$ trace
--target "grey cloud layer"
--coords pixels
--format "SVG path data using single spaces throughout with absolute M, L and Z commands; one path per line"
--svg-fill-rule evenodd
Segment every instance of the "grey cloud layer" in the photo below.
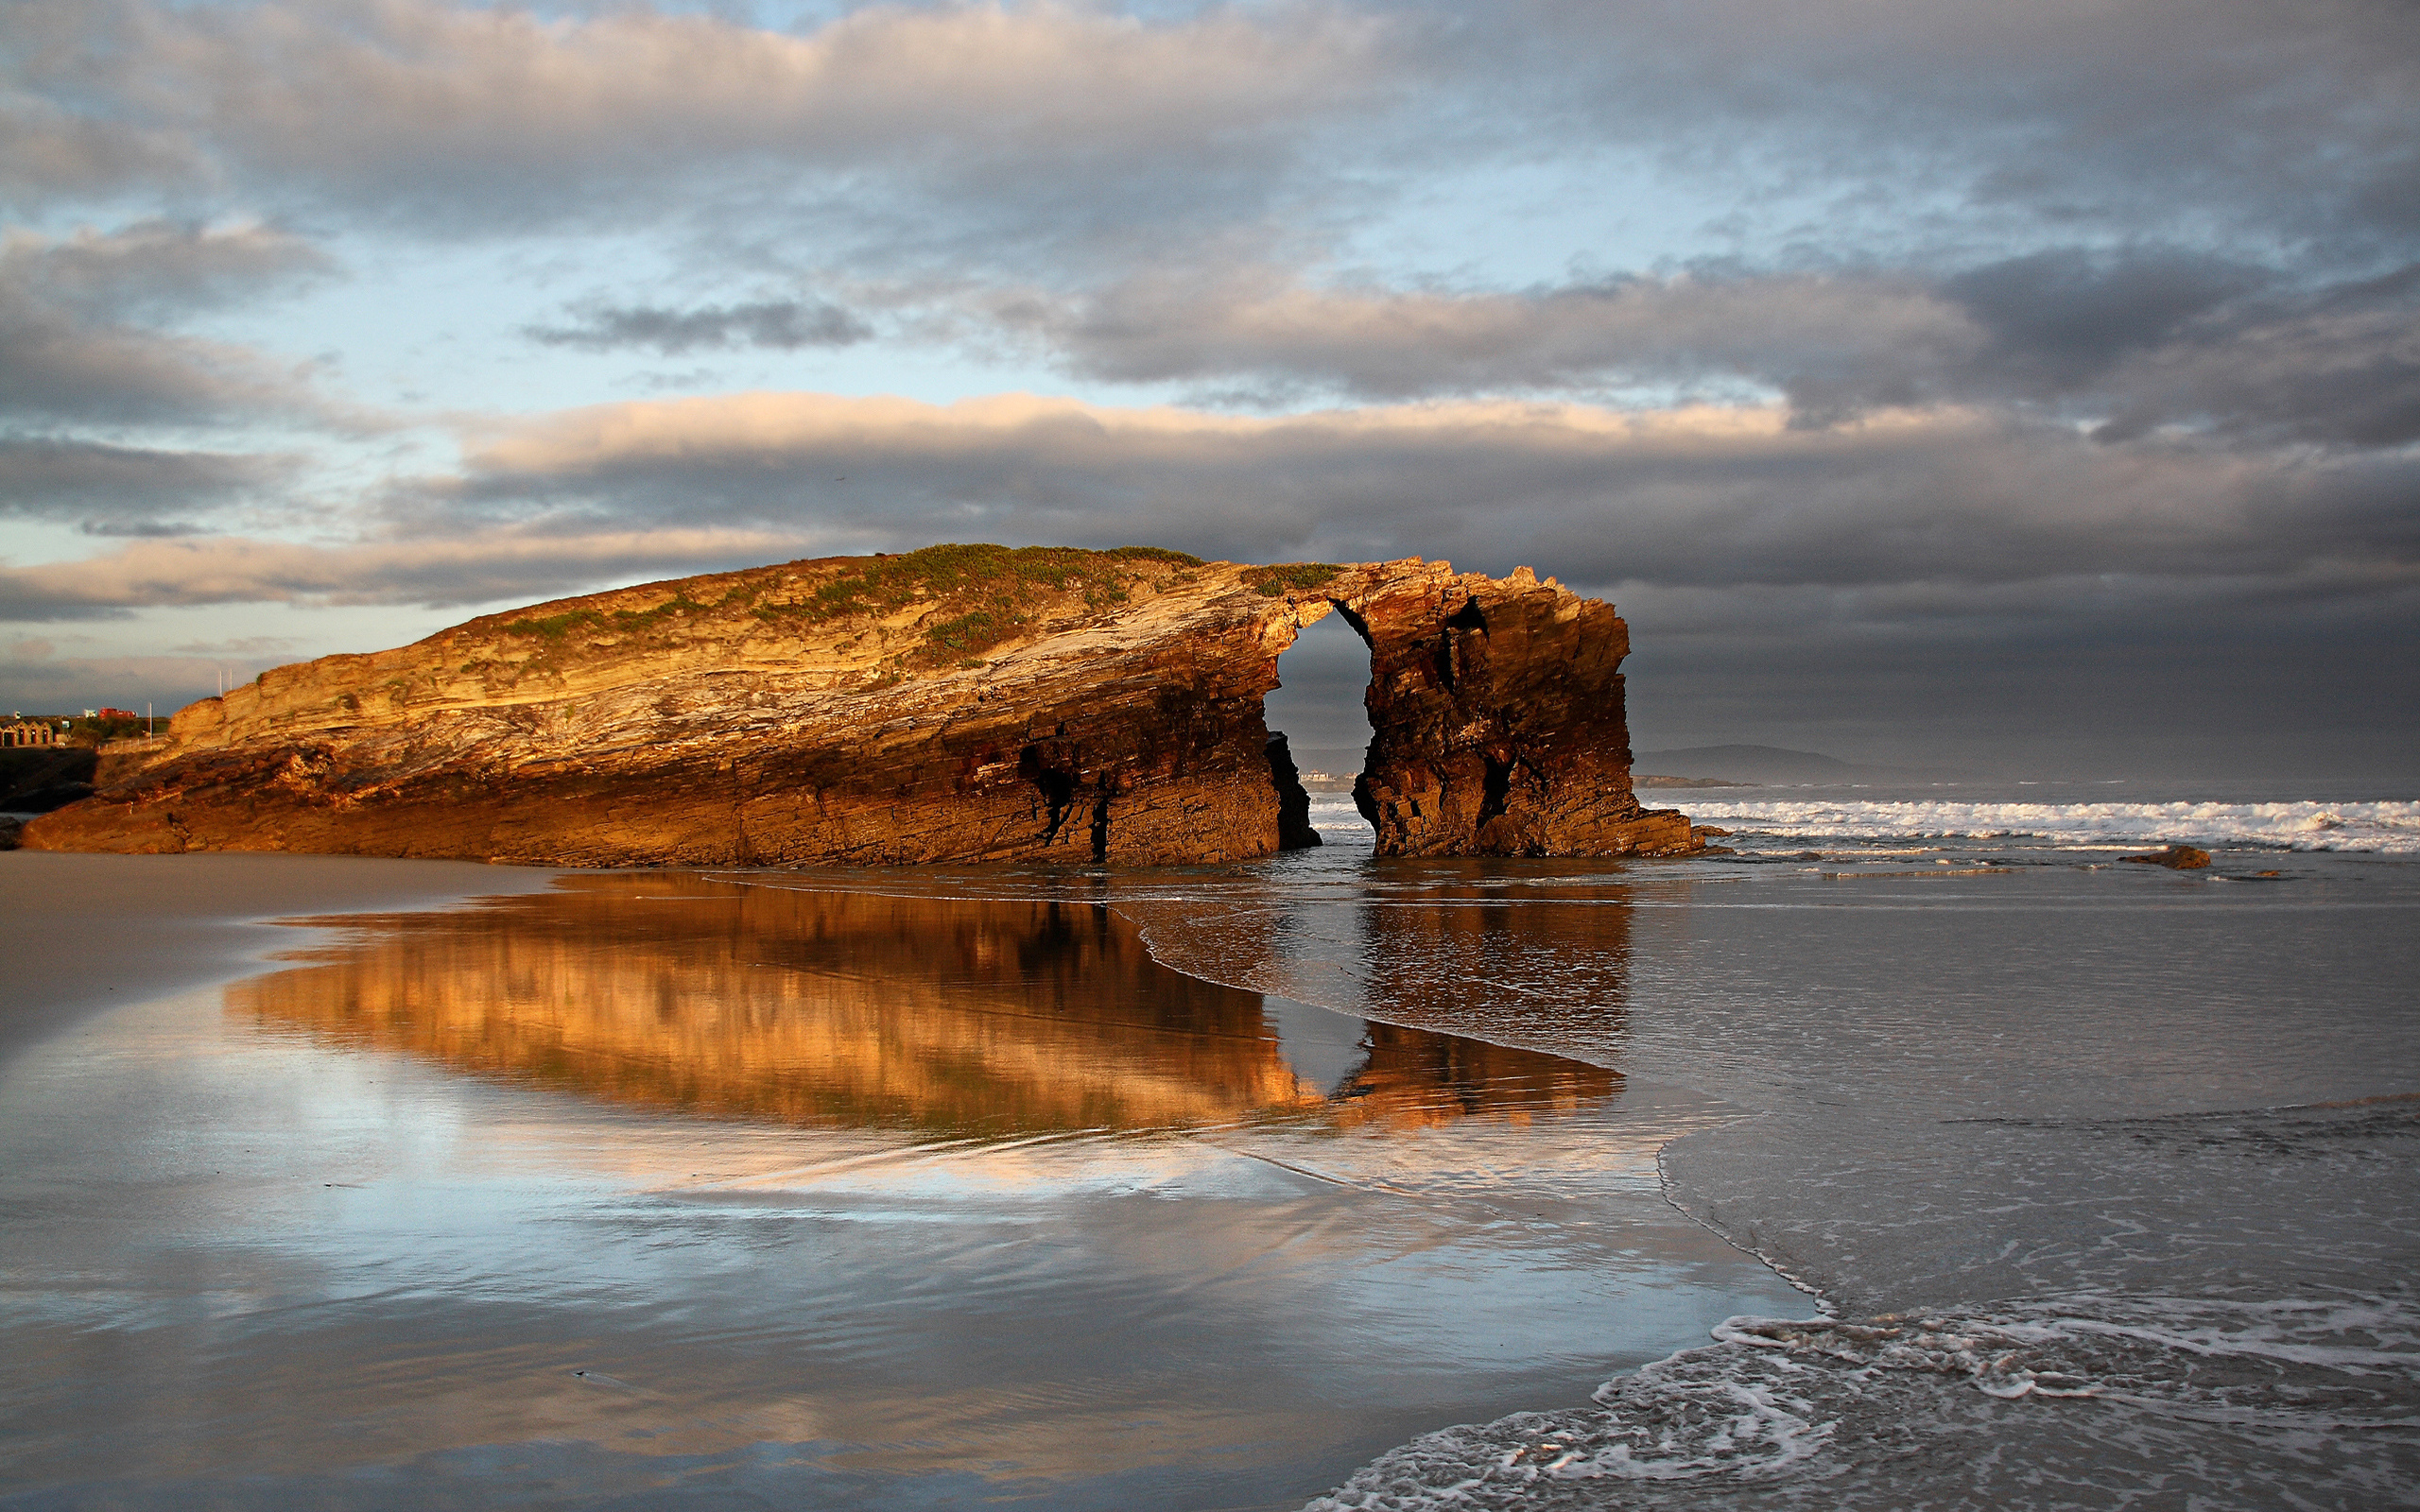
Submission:
M 0 436 L 0 515 L 75 522 L 96 535 L 188 533 L 199 527 L 190 520 L 173 517 L 279 484 L 292 471 L 293 458 L 269 455 L 126 447 L 82 440 Z
M 135 541 L 98 558 L 17 569 L 0 566 L 0 622 L 68 621 L 120 616 L 138 608 L 239 603 L 417 604 L 439 607 L 538 598 L 604 580 L 679 576 L 752 564 L 799 554 L 815 539 L 810 534 L 695 528 L 572 534 L 536 530 L 495 530 L 467 538 L 373 541 L 333 546 L 228 538 Z
M 946 406 L 769 394 L 575 411 L 492 437 L 475 450 L 469 477 L 427 504 L 457 529 L 538 507 L 627 526 L 678 519 L 771 527 L 814 523 L 915 539 L 999 535 L 1029 540 L 1163 541 L 1221 555 L 1462 553 L 1499 568 L 1519 553 L 1586 580 L 1673 583 L 1995 583 L 2100 571 L 2171 576 L 2306 576 L 2360 593 L 2370 569 L 2400 581 L 2420 569 L 2420 460 L 2391 453 L 2284 471 L 2205 445 L 2097 444 L 2067 427 L 2014 421 L 1974 411 L 1900 412 L 1823 431 L 1789 427 L 1777 410 L 1708 407 L 1642 418 L 1582 406 L 1507 404 L 1421 405 L 1250 420 L 1172 410 L 1125 411 L 1014 397 Z
M 842 307 L 822 301 L 782 300 L 683 310 L 639 306 L 591 305 L 578 309 L 576 324 L 525 327 L 525 334 L 543 344 L 601 351 L 642 347 L 666 355 L 746 346 L 788 352 L 804 348 L 850 346 L 873 337 L 873 327 Z
M 1287 158 L 1290 129 L 1369 103 L 1372 89 L 1397 83 L 1379 63 L 1384 26 L 1371 16 L 1314 6 L 1220 9 L 1157 24 L 1062 5 L 866 8 L 800 35 L 762 30 L 712 15 L 663 15 L 636 8 L 563 20 L 419 0 L 342 0 L 168 9 L 121 0 L 18 0 L 13 22 L 26 37 L 7 121 L 26 191 L 116 190 L 130 181 L 230 179 L 282 197 L 311 192 L 361 209 L 467 226 L 612 218 L 595 195 L 672 180 L 683 194 L 795 180 L 801 169 L 839 175 L 862 198 L 868 169 L 1002 202 L 1074 176 L 1150 198 L 1170 166 L 1192 163 L 1210 174 Z
M 1033 294 L 994 301 L 993 311 L 1086 377 L 1257 385 L 1278 398 L 1306 390 L 1366 399 L 1658 386 L 1719 393 L 1727 383 L 1788 395 L 1804 423 L 1829 423 L 1874 408 L 1929 404 L 2026 404 L 2105 423 L 2111 439 L 2138 436 L 2163 424 L 2216 429 L 2252 438 L 2394 447 L 2420 437 L 2420 264 L 2383 276 L 2299 287 L 2273 270 L 2167 248 L 2100 253 L 2066 247 L 1931 278 L 1904 272 L 1753 273 L 1719 269 L 1661 279 L 1635 277 L 1512 293 L 1311 288 L 1273 271 L 1219 284 L 1147 279 L 1067 302 Z
M 303 379 L 248 348 L 179 335 L 162 323 L 265 291 L 328 268 L 324 256 L 294 238 L 257 228 L 224 230 L 147 221 L 109 234 L 87 232 L 61 239 L 11 233 L 0 247 L 0 421 L 202 421 L 320 408 Z
M 1497 572 L 1526 560 L 1578 581 L 1722 591 L 1746 585 L 1858 593 L 1868 609 L 1902 623 L 2056 616 L 2122 578 L 2143 605 L 2164 593 L 2312 606 L 2408 596 L 2420 585 L 2420 460 L 2384 453 L 2284 472 L 2206 446 L 2115 445 L 1975 413 L 1900 412 L 1825 430 L 1792 429 L 1779 410 L 1702 408 L 1650 418 L 1562 404 L 1421 405 L 1254 420 L 1174 410 L 1118 410 L 1013 397 L 947 406 L 771 394 L 572 411 L 486 435 L 461 478 L 428 480 L 398 495 L 391 539 L 332 549 L 231 541 L 131 547 L 116 558 L 9 574 L 6 597 L 19 615 L 90 612 L 129 606 L 320 596 L 404 603 L 539 595 L 621 567 L 660 574 L 768 557 L 975 538 L 1111 544 L 1145 540 L 1237 558 L 1442 556 Z
M 633 8 L 561 19 L 415 0 L 325 0 L 169 9 L 123 0 L 14 0 L 12 84 L 0 121 L 22 195 L 228 183 L 284 201 L 318 196 L 374 215 L 431 218 L 456 228 L 615 219 L 612 195 L 647 184 L 660 212 L 745 190 L 760 218 L 789 190 L 846 202 L 871 220 L 913 201 L 888 228 L 939 249 L 990 216 L 1037 236 L 1183 248 L 1210 227 L 1286 240 L 1268 216 L 1318 217 L 1315 207 L 1420 169 L 1535 160 L 1541 145 L 1650 158 L 1805 242 L 1884 252 L 1916 243 L 1966 263 L 2021 225 L 2024 239 L 2251 239 L 2342 266 L 2373 261 L 2420 230 L 2419 13 L 2401 0 L 2141 0 L 2126 5 L 1942 6 L 1935 0 L 1837 0 L 1778 9 L 1761 0 L 1511 0 L 1482 15 L 1444 4 L 1220 6 L 1147 20 L 1059 5 L 865 7 L 797 34 Z
M 1445 31 L 1441 43 L 1530 96 L 1530 113 L 1657 152 L 1693 172 L 1737 177 L 1745 169 L 1792 203 L 1818 205 L 1836 223 L 1808 227 L 1809 235 L 1836 244 L 1880 202 L 1898 212 L 1897 236 L 2005 234 L 2008 215 L 2124 238 L 2200 232 L 2284 240 L 2357 263 L 2420 232 L 2420 141 L 2411 129 L 2420 89 L 2420 11 L 2399 0 L 2324 0 L 2286 7 L 2256 0 L 2054 0 L 2021 6 L 1943 5 L 1934 0 L 1841 0 L 1781 7 L 1755 0 L 1708 0 L 1685 6 L 1576 0 L 1513 0 Z M 1910 226 L 1928 210 L 1958 212 L 1950 224 Z

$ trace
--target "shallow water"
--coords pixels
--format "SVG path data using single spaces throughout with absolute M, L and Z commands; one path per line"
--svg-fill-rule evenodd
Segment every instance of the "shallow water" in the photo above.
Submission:
M 280 973 L 100 1020 L 22 1058 L 0 1089 L 9 1485 L 15 1504 L 596 1504 L 689 1498 L 702 1504 L 1162 1506 L 2376 1506 L 2414 1501 L 2420 1461 L 2420 868 L 2331 831 L 2180 833 L 2156 814 L 2121 838 L 2083 799 L 2012 825 L 1993 794 L 1933 833 L 1887 805 L 1733 816 L 1732 854 L 1683 861 L 1376 863 L 1342 800 L 1315 805 L 1333 845 L 1268 864 L 1161 871 L 606 874 L 470 911 L 350 921 Z M 2170 838 L 2207 842 L 2214 866 L 2181 873 L 2117 858 Z M 2290 796 L 2151 794 L 2141 805 L 2319 802 Z
M 1606 1385 L 1597 1408 L 1517 1416 L 1427 1435 L 1383 1457 L 1318 1506 L 2027 1507 L 2401 1505 L 2420 1493 L 2420 868 L 2251 834 L 2211 838 L 2215 865 L 2198 872 L 2123 864 L 2107 837 L 2083 845 L 2053 824 L 2017 833 L 1910 835 L 1886 813 L 1844 809 L 1829 831 L 1737 823 L 1733 855 L 1651 867 L 1466 866 L 1450 885 L 1432 868 L 1373 868 L 1368 886 L 1299 886 L 1278 953 L 1226 971 L 1340 1005 L 1378 1001 L 1398 968 L 1378 918 L 1427 891 L 1472 915 L 1536 897 L 1627 914 L 1619 1046 L 1625 1070 L 1721 1096 L 1758 1116 L 1677 1138 L 1662 1160 L 1675 1202 L 1818 1291 L 1837 1319 L 1812 1328 L 1736 1322 L 1712 1343 Z M 1458 1020 L 1491 1038 L 1592 1053 L 1586 1028 L 1564 1041 L 1536 989 L 1607 972 L 1602 952 L 1582 950 L 1560 973 L 1548 958 L 1456 950 L 1507 981 Z M 1176 957 L 1191 938 L 1173 910 L 1162 928 Z M 1223 945 L 1197 951 L 1214 975 Z
M 1694 1341 L 1729 1313 L 1798 1308 L 1798 1295 L 1662 1201 L 1654 1151 L 1729 1112 L 1706 1097 L 1629 1086 L 1616 1068 L 1337 1014 L 1186 976 L 1157 964 L 1091 881 L 925 879 L 925 896 L 886 896 L 851 878 L 603 874 L 475 909 L 341 919 L 285 971 L 106 1016 L 22 1056 L 0 1091 L 6 1502 L 10 1505 L 654 1504 L 1291 1506 L 1415 1432 L 1523 1401 L 1581 1401 L 1604 1376 Z

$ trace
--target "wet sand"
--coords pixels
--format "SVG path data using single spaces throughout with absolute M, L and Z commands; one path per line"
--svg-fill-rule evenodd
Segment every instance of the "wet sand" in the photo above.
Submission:
M 552 886 L 557 871 L 458 862 L 233 853 L 130 856 L 20 851 L 0 853 L 0 1062 L 95 1011 L 231 980 L 261 970 L 264 960 L 308 942 L 269 920 L 304 915 L 443 907 L 475 897 L 533 893 Z
M 0 1081 L 0 1507 L 753 1505 L 1289 1508 L 1423 1430 L 1528 1405 L 1576 1406 L 1602 1378 L 1700 1340 L 1726 1314 L 1804 1311 L 1798 1294 L 1664 1202 L 1655 1152 L 1733 1114 L 1710 1098 L 1628 1084 L 1618 1068 L 1356 1018 L 1168 970 L 1093 878 L 873 874 L 548 872 L 324 858 L 8 856 L 0 873 L 28 906 L 11 958 L 38 968 Z M 1617 917 L 1587 937 L 1618 957 Z

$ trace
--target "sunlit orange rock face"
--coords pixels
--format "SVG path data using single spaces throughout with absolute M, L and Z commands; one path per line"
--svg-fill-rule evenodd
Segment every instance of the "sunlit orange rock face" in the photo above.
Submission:
M 1280 822 L 1293 767 L 1270 747 L 1261 700 L 1277 683 L 1276 660 L 1304 627 L 1339 609 L 1373 646 L 1372 744 L 1359 792 L 1384 854 L 1621 854 L 1683 852 L 1698 843 L 1681 814 L 1642 810 L 1631 790 L 1620 666 L 1628 630 L 1614 610 L 1522 571 L 1499 580 L 1433 563 L 1235 565 L 1162 551 L 951 546 L 895 557 L 825 558 L 627 589 L 481 618 L 397 650 L 291 665 L 178 713 L 165 736 L 111 748 L 90 799 L 26 826 L 28 849 L 132 851 L 259 850 L 608 866 L 1057 860 L 1147 865 L 1258 858 L 1304 838 Z
M 893 897 L 660 873 L 571 879 L 565 889 L 455 911 L 337 920 L 351 937 L 297 968 L 228 987 L 229 1011 L 266 1026 L 422 1057 L 463 1072 L 533 1081 L 615 1102 L 791 1124 L 886 1126 L 970 1134 L 1213 1125 L 1271 1116 L 1394 1125 L 1570 1110 L 1618 1089 L 1613 1073 L 1533 1052 L 1502 1049 L 1427 1031 L 1372 1025 L 1364 1067 L 1333 1089 L 1305 1084 L 1288 1062 L 1258 994 L 1200 981 L 1154 963 L 1132 927 L 1101 903 Z

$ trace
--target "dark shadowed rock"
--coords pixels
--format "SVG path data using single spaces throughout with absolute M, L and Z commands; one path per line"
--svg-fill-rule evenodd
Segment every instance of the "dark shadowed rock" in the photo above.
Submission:
M 0 751 L 0 812 L 26 815 L 45 813 L 92 795 L 97 758 L 96 750 L 83 745 L 12 748 Z
M 2178 845 L 2170 845 L 2161 850 L 2148 853 L 2121 856 L 2123 862 L 2155 865 L 2178 870 L 2206 868 L 2212 862 L 2208 852 L 2195 848 Z
M 1271 732 L 1266 748 L 1279 804 L 1279 846 L 1281 850 L 1305 849 L 1322 845 L 1323 841 L 1309 820 L 1309 797 L 1290 752 L 1288 738 L 1281 732 Z

